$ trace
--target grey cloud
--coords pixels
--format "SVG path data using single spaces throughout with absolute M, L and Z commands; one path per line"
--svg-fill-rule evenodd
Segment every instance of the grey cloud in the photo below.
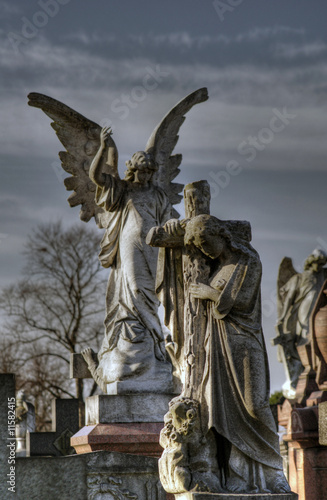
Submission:
M 0 1 L 0 18 L 1 20 L 8 19 L 12 16 L 16 16 L 21 15 L 23 11 L 21 7 L 8 1 Z
M 315 41 L 315 42 L 300 44 L 302 45 L 296 45 L 292 43 L 277 43 L 275 47 L 275 56 L 278 58 L 284 58 L 290 60 L 295 59 L 301 57 L 310 58 L 321 55 L 325 53 L 327 49 L 327 44 L 321 41 Z

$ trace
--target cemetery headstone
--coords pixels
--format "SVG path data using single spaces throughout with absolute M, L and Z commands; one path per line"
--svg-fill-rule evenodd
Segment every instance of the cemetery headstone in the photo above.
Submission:
M 71 446 L 70 441 L 71 437 L 79 430 L 79 401 L 76 399 L 54 399 L 52 402 L 52 431 L 48 432 L 28 432 L 26 442 L 27 456 L 60 456 L 73 454 L 74 450 Z

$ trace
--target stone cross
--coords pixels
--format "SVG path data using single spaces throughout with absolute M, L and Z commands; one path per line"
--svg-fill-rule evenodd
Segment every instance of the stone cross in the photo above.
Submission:
M 52 402 L 52 431 L 48 432 L 27 432 L 26 444 L 27 456 L 55 456 L 70 455 L 74 453 L 74 449 L 70 446 L 70 439 L 79 429 L 79 401 L 76 399 L 54 399 Z
M 202 333 L 205 329 L 206 319 L 206 306 L 205 302 L 190 296 L 189 289 L 190 284 L 197 282 L 206 282 L 209 273 L 209 269 L 201 252 L 195 248 L 184 247 L 184 238 L 178 235 L 169 235 L 161 228 L 153 228 L 147 239 L 147 243 L 153 246 L 180 249 L 181 253 L 174 256 L 175 261 L 180 256 L 180 263 L 183 286 L 184 304 L 179 307 L 184 312 L 182 321 L 184 338 L 182 341 L 184 348 L 180 354 L 179 363 L 182 367 L 183 389 L 183 395 L 191 398 L 198 399 L 197 389 L 198 389 L 196 381 L 200 379 L 203 372 L 205 362 Z M 204 214 L 210 214 L 210 187 L 206 180 L 187 184 L 184 191 L 185 215 L 186 220 Z

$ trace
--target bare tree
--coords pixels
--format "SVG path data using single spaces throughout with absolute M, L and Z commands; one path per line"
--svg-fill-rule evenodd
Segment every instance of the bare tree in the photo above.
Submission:
M 97 257 L 99 245 L 99 234 L 85 227 L 79 226 L 64 230 L 60 222 L 38 226 L 29 238 L 25 249 L 26 265 L 23 271 L 23 280 L 3 290 L 0 299 L 0 305 L 7 319 L 4 331 L 0 371 L 17 371 L 19 387 L 29 388 L 39 408 L 39 418 L 44 422 L 48 417 L 49 403 L 50 397 L 76 397 L 82 402 L 84 397 L 92 394 L 95 390 L 95 384 L 86 388 L 83 379 L 76 379 L 75 386 L 69 379 L 69 363 L 70 353 L 80 352 L 85 346 L 91 346 L 97 351 L 103 335 L 103 325 L 106 277 Z M 10 369 L 8 359 L 15 368 Z M 41 397 L 45 398 L 42 404 Z

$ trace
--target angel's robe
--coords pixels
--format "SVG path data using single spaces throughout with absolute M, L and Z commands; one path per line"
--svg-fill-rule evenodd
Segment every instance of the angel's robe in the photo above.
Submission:
M 282 303 L 282 311 L 277 323 L 281 325 L 284 334 L 291 336 L 293 342 L 299 345 L 306 343 L 309 332 L 309 319 L 318 296 L 327 277 L 327 269 L 321 267 L 317 272 L 310 268 L 302 272 L 302 274 L 298 273 L 291 277 L 287 283 L 281 288 L 280 292 Z
M 107 176 L 106 187 L 97 189 L 96 202 L 108 212 L 109 222 L 101 244 L 100 261 L 104 267 L 111 267 L 107 290 L 106 301 L 105 335 L 99 355 L 98 375 L 107 383 L 129 379 L 148 381 L 148 389 L 155 379 L 166 380 L 163 390 L 171 379 L 171 365 L 166 356 L 162 329 L 158 315 L 159 302 L 155 293 L 155 281 L 157 258 L 157 249 L 146 245 L 145 240 L 147 234 L 153 226 L 164 224 L 171 216 L 171 205 L 167 196 L 160 188 L 150 184 L 145 186 Z

